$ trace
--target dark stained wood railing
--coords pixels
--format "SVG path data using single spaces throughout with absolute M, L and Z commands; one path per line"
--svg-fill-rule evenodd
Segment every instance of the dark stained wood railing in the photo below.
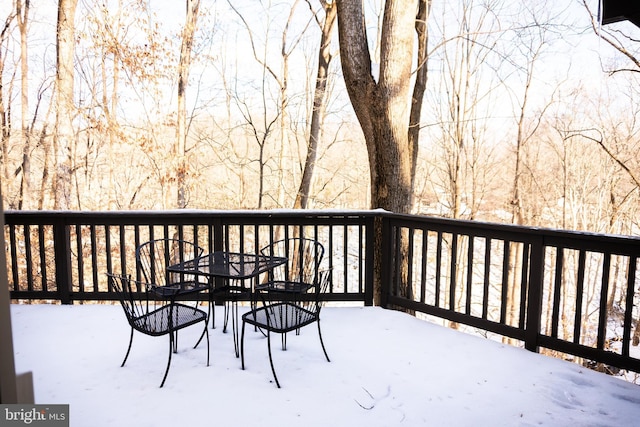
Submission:
M 406 215 L 389 215 L 384 218 L 383 259 L 388 260 L 382 282 L 385 286 L 383 304 L 444 319 L 457 329 L 464 325 L 484 333 L 492 333 L 519 342 L 531 351 L 543 351 L 569 359 L 582 358 L 601 364 L 640 372 L 639 290 L 640 286 L 640 238 L 615 236 L 432 218 Z
M 12 299 L 56 300 L 66 305 L 77 301 L 116 300 L 116 295 L 110 290 L 104 272 L 129 274 L 141 281 L 141 270 L 135 259 L 135 248 L 145 241 L 157 238 L 174 237 L 193 241 L 208 251 L 221 250 L 256 253 L 263 247 L 278 239 L 297 236 L 316 238 L 324 243 L 326 252 L 322 267 L 332 267 L 332 284 L 325 298 L 329 301 L 355 301 L 371 305 L 373 298 L 372 289 L 365 284 L 372 282 L 373 264 L 372 225 L 375 215 L 369 212 L 244 212 L 240 211 L 102 212 L 5 212 L 10 290 Z
M 451 326 L 498 337 L 533 351 L 542 351 L 568 359 L 582 358 L 597 364 L 640 372 L 639 341 L 640 238 L 594 234 L 396 214 L 380 211 L 185 211 L 163 212 L 5 212 L 5 224 L 10 291 L 12 299 L 51 300 L 67 304 L 84 301 L 114 300 L 115 296 L 108 287 L 104 272 L 128 273 L 141 280 L 141 271 L 135 260 L 135 246 L 153 238 L 176 237 L 194 241 L 208 251 L 223 250 L 255 252 L 276 239 L 301 235 L 318 239 L 326 246 L 324 266 L 332 268 L 332 282 L 324 300 L 372 305 L 374 300 L 374 281 L 383 286 L 376 298 L 384 308 L 395 308 L 438 319 Z M 374 238 L 374 223 L 382 223 L 382 237 Z M 374 270 L 374 259 L 380 261 L 381 270 Z

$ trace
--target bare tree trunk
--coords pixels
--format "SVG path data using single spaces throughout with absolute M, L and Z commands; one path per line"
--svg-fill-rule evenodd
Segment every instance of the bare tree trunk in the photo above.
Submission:
M 516 318 L 519 312 L 519 297 L 522 285 L 521 281 L 522 269 L 522 249 L 520 244 L 515 242 L 509 242 L 509 254 L 508 263 L 509 261 L 507 284 L 508 282 L 507 298 L 506 302 L 507 308 L 506 312 L 507 316 L 505 320 L 507 325 L 516 326 Z M 502 341 L 513 345 L 516 341 L 513 338 L 504 337 Z
M 326 104 L 326 92 L 329 66 L 332 59 L 330 48 L 332 35 L 337 15 L 337 10 L 335 3 L 322 1 L 325 12 L 325 18 L 322 29 L 318 61 L 318 66 L 314 96 L 308 144 L 306 158 L 300 185 L 294 205 L 294 208 L 307 209 L 313 174 L 317 157 L 317 151 L 321 136 L 321 130 Z
M 74 61 L 75 31 L 74 18 L 78 0 L 60 0 L 58 10 L 57 37 L 57 65 L 56 88 L 56 104 L 57 108 L 56 123 L 56 129 L 54 135 L 56 158 L 56 171 L 54 187 L 55 198 L 54 209 L 66 210 L 71 207 L 72 150 L 74 142 L 73 120 L 74 114 Z
M 2 180 L 0 185 L 6 185 L 10 178 L 8 159 L 9 147 L 9 139 L 11 132 L 10 103 L 5 106 L 4 91 L 2 87 L 4 80 L 0 78 L 0 143 L 1 145 L 0 158 L 2 166 Z M 6 19 L 0 33 L 0 46 L 4 46 L 10 33 L 11 23 L 15 17 L 15 10 L 12 11 Z M 5 65 L 5 58 L 1 55 L 5 50 L 0 47 L 0 77 L 4 75 Z M 8 194 L 6 186 L 3 193 Z
M 289 161 L 286 152 L 289 148 L 288 109 L 289 98 L 288 94 L 289 68 L 290 51 L 287 51 L 287 34 L 299 1 L 300 0 L 296 0 L 291 7 L 287 22 L 281 35 L 281 51 L 280 49 L 282 64 L 280 78 L 276 78 L 279 84 L 280 95 L 279 98 L 279 108 L 281 112 L 279 119 L 279 132 L 280 138 L 277 152 L 279 153 L 277 171 L 278 176 L 277 181 L 282 184 L 277 186 L 277 194 L 276 198 L 278 207 L 285 207 L 285 180 L 286 170 L 293 172 L 293 169 L 286 163 Z
M 44 203 L 46 190 L 46 186 L 49 176 L 50 171 L 49 170 L 50 165 L 51 145 L 50 141 L 47 140 L 46 134 L 47 128 L 46 124 L 45 124 L 40 134 L 40 139 L 39 143 L 43 148 L 43 165 L 42 180 L 40 186 L 38 194 L 38 202 L 37 209 L 41 211 L 44 207 Z
M 397 212 L 409 212 L 411 200 L 411 168 L 412 162 L 408 136 L 409 114 L 408 106 L 414 43 L 413 34 L 419 1 L 386 1 L 382 32 L 379 81 L 376 82 L 372 74 L 372 65 L 364 22 L 362 1 L 337 1 L 341 59 L 346 86 L 354 109 L 363 131 L 369 156 L 371 180 L 371 208 L 382 208 Z
M 177 189 L 177 208 L 185 208 L 187 204 L 187 184 L 186 180 L 188 172 L 188 167 L 186 159 L 187 150 L 186 146 L 187 128 L 186 105 L 186 92 L 191 62 L 191 54 L 200 6 L 200 0 L 186 0 L 186 19 L 182 34 L 182 40 L 179 64 L 178 67 L 178 100 L 175 157 L 177 161 L 176 181 Z
M 518 127 L 516 145 L 516 153 L 514 183 L 512 201 L 512 223 L 521 225 L 525 223 L 521 195 L 520 197 L 521 168 L 524 139 L 524 123 L 529 91 L 531 85 L 532 73 L 528 72 L 523 99 L 520 110 L 520 116 L 518 122 Z M 510 242 L 511 249 L 509 259 L 509 291 L 507 301 L 507 316 L 508 314 L 507 324 L 511 325 L 515 314 L 516 288 L 517 277 L 520 273 L 521 258 L 516 251 L 517 244 Z M 504 337 L 503 341 L 513 345 L 514 339 Z
M 120 68 L 119 64 L 120 58 L 118 54 L 113 54 L 113 70 L 111 96 L 109 101 L 108 81 L 109 77 L 107 72 L 106 61 L 102 61 L 101 65 L 102 77 L 102 102 L 107 122 L 108 135 L 107 136 L 107 153 L 109 159 L 113 159 L 115 145 L 119 127 L 116 114 L 118 102 L 119 86 L 119 72 Z M 114 162 L 109 162 L 108 167 L 107 205 L 109 210 L 115 209 L 117 205 L 114 195 L 114 187 L 115 183 L 114 178 Z
M 22 171 L 18 209 L 28 208 L 31 191 L 30 178 L 30 154 L 31 150 L 30 135 L 28 123 L 29 108 L 28 87 L 28 55 L 27 32 L 27 27 L 29 20 L 30 0 L 16 0 L 16 13 L 20 35 L 20 52 L 21 74 L 21 129 L 23 142 Z
M 427 82 L 428 70 L 427 64 L 428 58 L 427 48 L 428 38 L 428 32 L 427 21 L 430 14 L 431 4 L 431 0 L 420 0 L 419 7 L 415 23 L 415 28 L 418 40 L 417 64 L 416 77 L 412 99 L 409 127 L 409 145 L 411 156 L 411 162 L 412 195 L 415 182 L 415 178 L 418 154 L 418 148 L 422 105 Z

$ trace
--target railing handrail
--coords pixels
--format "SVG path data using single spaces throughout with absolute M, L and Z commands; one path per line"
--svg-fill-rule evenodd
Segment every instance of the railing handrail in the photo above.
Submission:
M 597 233 L 585 231 L 566 230 L 543 227 L 507 224 L 470 220 L 445 218 L 426 215 L 404 214 L 393 213 L 382 209 L 366 210 L 336 210 L 332 209 L 322 210 L 296 210 L 284 209 L 262 210 L 230 210 L 177 209 L 160 211 L 148 210 L 81 211 L 25 210 L 4 210 L 6 225 L 37 224 L 46 222 L 51 218 L 70 224 L 75 224 L 80 220 L 84 221 L 88 220 L 113 223 L 120 223 L 123 217 L 141 218 L 161 216 L 170 220 L 188 224 L 193 218 L 204 217 L 233 217 L 237 218 L 278 217 L 318 218 L 327 217 L 385 217 L 422 223 L 427 222 L 434 225 L 464 227 L 489 231 L 506 232 L 516 231 L 520 234 L 526 235 L 530 234 L 537 235 L 542 233 L 549 237 L 566 237 L 582 239 L 586 241 L 617 243 L 621 241 L 636 244 L 640 243 L 640 236 L 634 236 L 605 233 Z
M 606 233 L 596 233 L 587 231 L 565 230 L 546 227 L 542 227 L 508 224 L 470 220 L 445 218 L 422 215 L 402 214 L 386 212 L 381 212 L 380 216 L 409 222 L 422 223 L 428 223 L 433 226 L 449 227 L 453 226 L 460 229 L 467 228 L 474 230 L 480 230 L 489 235 L 496 232 L 501 233 L 516 233 L 523 236 L 538 236 L 543 235 L 548 239 L 558 238 L 577 239 L 587 242 L 626 244 L 636 245 L 640 244 L 640 236 L 635 236 Z

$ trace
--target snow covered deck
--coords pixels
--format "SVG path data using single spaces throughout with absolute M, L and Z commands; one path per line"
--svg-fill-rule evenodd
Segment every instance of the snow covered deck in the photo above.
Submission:
M 394 426 L 398 425 L 497 426 L 567 426 L 610 426 L 635 425 L 640 419 L 640 387 L 574 364 L 469 335 L 419 320 L 409 315 L 375 307 L 326 307 L 322 314 L 323 337 L 332 363 L 326 363 L 314 327 L 288 339 L 288 351 L 282 352 L 275 340 L 274 361 L 283 389 L 276 389 L 271 377 L 265 338 L 251 329 L 247 334 L 245 345 L 247 370 L 243 371 L 234 355 L 231 333 L 221 333 L 222 308 L 218 308 L 217 328 L 211 331 L 211 365 L 206 368 L 206 348 L 191 349 L 200 328 L 180 333 L 178 354 L 174 356 L 165 388 L 158 388 L 164 370 L 168 344 L 166 337 L 152 338 L 137 334 L 126 367 L 119 368 L 128 342 L 129 328 L 119 305 L 11 305 L 17 372 L 33 371 L 36 404 L 70 404 L 71 426 L 169 426 L 173 425 L 270 426 Z

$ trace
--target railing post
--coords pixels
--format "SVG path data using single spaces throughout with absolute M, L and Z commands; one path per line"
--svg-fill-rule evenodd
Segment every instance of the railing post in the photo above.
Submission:
M 365 224 L 365 239 L 366 243 L 365 264 L 365 273 L 364 306 L 370 306 L 374 305 L 374 284 L 376 280 L 375 271 L 375 259 L 379 254 L 380 248 L 375 245 L 375 231 L 376 223 L 380 220 L 378 216 L 370 218 L 364 218 Z
M 214 218 L 212 222 L 213 236 L 213 251 L 223 251 L 229 248 L 225 248 L 224 228 L 222 222 L 219 218 Z
M 384 308 L 387 308 L 389 291 L 391 283 L 390 276 L 391 263 L 393 250 L 391 246 L 391 227 L 389 218 L 382 215 L 375 218 L 374 226 L 376 253 L 374 260 L 374 291 L 379 294 L 374 295 L 374 301 L 378 301 L 379 305 Z
M 213 251 L 221 251 L 226 250 L 225 243 L 224 229 L 222 221 L 218 218 L 214 218 L 211 224 L 211 231 L 213 232 L 213 236 L 209 236 L 210 240 L 209 244 L 213 246 Z M 210 278 L 210 280 L 215 280 L 215 287 L 220 288 L 224 285 L 224 279 L 220 277 L 216 277 L 214 278 Z M 220 300 L 216 300 L 213 304 L 221 304 Z M 211 242 L 211 238 L 213 238 L 213 242 Z
M 72 285 L 71 266 L 71 258 L 70 235 L 69 226 L 60 221 L 53 224 L 55 262 L 55 273 L 58 296 L 62 304 L 72 304 L 71 289 Z
M 525 348 L 530 351 L 535 352 L 539 352 L 538 339 L 541 325 L 542 307 L 542 297 L 545 259 L 545 251 L 544 242 L 542 237 L 537 237 L 532 241 L 530 255 L 530 270 L 528 287 L 527 308 L 527 314 L 525 328 Z

